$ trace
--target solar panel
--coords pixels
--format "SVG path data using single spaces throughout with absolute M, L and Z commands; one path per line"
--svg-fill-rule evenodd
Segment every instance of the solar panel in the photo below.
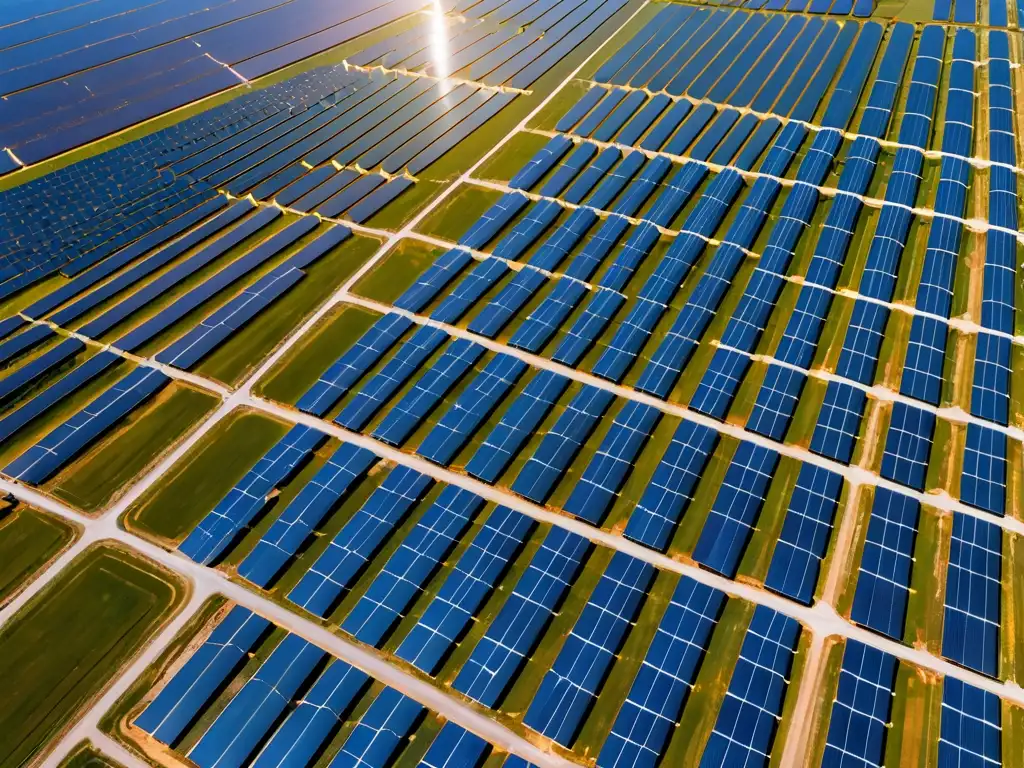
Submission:
M 455 565 L 417 623 L 402 642 L 396 652 L 397 656 L 429 674 L 436 674 L 440 666 L 490 594 L 514 557 L 520 549 L 534 525 L 531 519 L 506 507 L 498 507 L 492 512 Z
M 170 382 L 170 377 L 152 368 L 140 367 L 135 369 L 47 434 L 3 468 L 4 474 L 28 484 L 38 485 L 53 476 L 108 430 L 149 399 Z
M 590 301 L 573 325 L 566 333 L 552 355 L 554 361 L 574 367 L 592 346 L 594 342 L 625 302 L 624 296 L 615 290 L 598 290 L 593 292 Z
M 338 753 L 330 764 L 330 768 L 384 768 L 413 731 L 413 727 L 426 711 L 422 705 L 387 686 L 375 699 L 351 732 Z
M 265 454 L 200 522 L 179 546 L 179 551 L 196 562 L 209 565 L 222 554 L 240 532 L 259 512 L 266 504 L 271 492 L 293 475 L 297 468 L 309 458 L 315 450 L 327 440 L 327 435 L 306 426 L 298 425 L 293 427 Z
M 499 704 L 522 665 L 541 639 L 543 631 L 565 597 L 591 548 L 589 540 L 555 526 L 550 531 L 484 636 L 480 639 L 454 681 L 454 689 L 492 709 Z
M 299 400 L 297 406 L 302 411 L 322 416 L 334 406 L 368 370 L 380 360 L 384 355 L 413 324 L 408 318 L 395 314 L 389 314 L 382 317 L 348 350 L 337 360 Z
M 935 414 L 900 402 L 893 403 L 890 425 L 884 449 L 881 475 L 886 478 L 918 490 L 924 489 L 935 424 Z
M 447 394 L 484 354 L 484 348 L 472 341 L 459 338 L 453 340 L 438 359 L 431 365 L 398 402 L 393 405 L 373 432 L 372 436 L 392 445 L 401 445 L 413 432 Z
M 897 640 L 903 637 L 910 586 L 914 549 L 918 528 L 920 505 L 916 500 L 881 487 L 876 487 L 855 591 L 851 618 L 856 622 Z
M 694 491 L 706 465 L 718 442 L 718 433 L 713 429 L 684 420 L 680 423 L 669 446 L 654 473 L 637 506 L 631 514 L 624 533 L 626 537 L 660 551 L 666 551 L 678 523 L 693 497 Z
M 795 651 L 801 632 L 799 622 L 763 606 L 757 606 L 741 646 L 740 653 L 714 727 L 701 758 L 700 768 L 739 765 L 754 767 L 769 765 L 776 730 L 780 721 Z
M 511 404 L 474 454 L 466 466 L 466 471 L 472 476 L 490 483 L 495 482 L 568 387 L 570 380 L 549 370 L 540 370 L 532 377 L 518 397 Z
M 779 457 L 775 451 L 744 441 L 737 448 L 693 552 L 693 560 L 712 570 L 732 578 L 735 574 L 766 497 Z
M 461 536 L 484 505 L 484 500 L 468 491 L 452 486 L 446 486 L 435 501 L 406 537 L 341 624 L 342 629 L 368 645 L 378 646 L 390 632 L 421 593 L 426 584 L 458 542 Z
M 123 358 L 110 351 L 101 351 L 62 377 L 38 394 L 31 398 L 15 409 L 6 413 L 0 421 L 0 440 L 6 440 L 32 421 L 48 411 L 67 396 L 80 389 L 109 369 L 122 363 Z
M 621 408 L 595 454 L 578 480 L 562 509 L 595 525 L 600 524 L 631 471 L 642 449 L 661 417 L 660 409 L 630 400 Z
M 1000 627 L 1002 584 L 1002 531 L 997 525 L 954 511 L 952 539 L 947 569 L 942 653 L 946 657 L 964 666 L 996 678 L 999 668 Z
M 884 758 L 886 734 L 890 721 L 897 663 L 895 657 L 854 640 L 847 640 L 839 677 L 838 689 L 833 704 L 822 765 L 832 768 L 853 764 L 881 768 Z
M 543 302 L 532 311 L 512 335 L 508 342 L 510 346 L 532 353 L 538 353 L 541 349 L 555 334 L 588 293 L 587 285 L 576 280 L 564 279 L 555 282 L 553 289 Z
M 234 606 L 217 625 L 207 639 L 188 659 L 165 686 L 134 721 L 135 725 L 165 744 L 174 745 L 229 678 L 248 657 L 248 653 L 270 626 L 270 622 L 241 606 Z
M 726 599 L 723 593 L 682 576 L 627 696 L 597 759 L 598 768 L 654 768 L 659 764 L 688 698 Z
M 517 192 L 511 192 L 505 194 L 481 216 L 459 240 L 458 244 L 465 247 L 478 250 L 483 248 L 529 203 L 529 199 L 524 195 Z M 566 151 L 572 143 L 566 139 L 565 147 Z
M 819 575 L 821 562 L 825 556 L 832 532 L 834 520 L 843 486 L 842 475 L 806 462 L 801 467 L 783 522 L 782 528 L 772 556 L 765 582 L 766 587 L 807 605 L 811 604 Z
M 1002 704 L 997 695 L 947 676 L 943 683 L 938 760 L 941 765 L 976 766 L 980 768 L 1002 765 L 1002 736 L 1001 732 Z
M 407 467 L 399 466 L 392 470 L 380 485 L 337 534 L 329 546 L 288 594 L 288 599 L 306 610 L 319 616 L 327 616 L 358 575 L 432 484 L 433 480 Z
M 1005 511 L 1007 438 L 1005 434 L 972 422 L 967 425 L 967 432 L 960 484 L 960 498 L 964 503 L 997 515 L 1003 515 Z
M 1003 425 L 1008 425 L 1009 403 L 1009 394 L 1011 375 L 1011 344 L 1009 339 L 982 332 L 977 335 L 977 340 L 974 376 L 972 384 L 971 411 L 972 415 Z
M 370 678 L 363 672 L 339 660 L 332 660 L 308 690 L 261 750 L 251 764 L 255 768 L 281 768 L 292 765 L 306 765 L 315 758 L 366 688 Z
M 575 740 L 585 716 L 594 703 L 608 673 L 645 599 L 655 572 L 653 566 L 618 551 L 613 556 L 552 666 L 545 676 L 524 718 L 524 724 L 564 746 L 571 746 Z
M 342 444 L 308 483 L 304 486 L 273 523 L 238 567 L 239 575 L 260 587 L 267 588 L 279 575 L 317 528 L 334 510 L 338 502 L 365 474 L 377 462 L 377 456 L 368 450 L 348 444 Z
M 416 768 L 476 768 L 491 751 L 491 745 L 476 735 L 449 721 L 443 726 Z
M 449 338 L 446 332 L 438 328 L 422 325 L 369 380 L 357 391 L 333 421 L 348 429 L 360 431 L 394 394 L 414 375 L 440 346 Z
M 418 454 L 438 464 L 446 465 L 453 459 L 488 416 L 504 398 L 527 369 L 526 363 L 510 355 L 496 354 L 483 368 L 432 428 L 417 449 Z
M 852 459 L 866 402 L 866 396 L 864 391 L 843 382 L 830 381 L 828 385 L 815 429 L 811 440 L 810 449 L 814 452 L 848 465 Z
M 440 301 L 430 314 L 431 319 L 441 323 L 454 324 L 482 297 L 510 272 L 510 267 L 500 258 L 487 258 L 473 266 L 445 298 Z
M 512 491 L 538 503 L 543 503 L 566 472 L 577 454 L 615 398 L 615 394 L 586 384 L 564 410 L 550 430 L 545 433 L 535 452 L 525 463 L 511 486 Z
M 188 754 L 189 759 L 201 768 L 220 766 L 227 768 L 240 768 L 247 763 L 251 755 L 300 690 L 316 668 L 326 657 L 325 652 L 296 635 L 288 634 L 251 678 L 231 700 Z

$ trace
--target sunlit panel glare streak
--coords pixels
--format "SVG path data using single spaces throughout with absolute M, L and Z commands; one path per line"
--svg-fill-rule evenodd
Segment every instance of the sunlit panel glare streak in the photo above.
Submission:
M 431 21 L 431 44 L 432 60 L 435 76 L 442 80 L 441 89 L 447 102 L 447 95 L 452 89 L 452 84 L 446 80 L 450 75 L 450 52 L 448 46 L 447 26 L 445 14 L 441 0 L 432 0 Z

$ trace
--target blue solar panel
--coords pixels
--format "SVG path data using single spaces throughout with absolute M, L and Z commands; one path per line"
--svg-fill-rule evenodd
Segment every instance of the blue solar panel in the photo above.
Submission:
M 605 390 L 585 385 L 566 407 L 553 426 L 544 436 L 535 452 L 525 463 L 511 486 L 511 490 L 538 503 L 543 503 L 566 472 L 577 454 L 615 398 L 614 394 Z
M 491 748 L 490 744 L 479 737 L 450 721 L 443 726 L 416 768 L 477 768 L 490 752 Z
M 746 425 L 747 429 L 775 440 L 782 440 L 788 429 L 807 378 L 803 372 L 775 364 L 770 364 Z
M 971 400 L 971 414 L 980 418 L 1004 425 L 1008 425 L 1010 383 L 1011 375 L 1011 343 L 1009 339 L 988 333 L 982 332 L 977 335 L 976 355 Z
M 666 551 L 678 523 L 690 502 L 703 471 L 718 441 L 718 433 L 710 428 L 682 420 L 669 446 L 654 473 L 637 506 L 631 514 L 624 533 L 625 536 L 660 551 Z
M 524 718 L 526 725 L 565 746 L 571 746 L 575 740 L 584 718 L 593 705 L 618 652 L 642 605 L 655 573 L 653 566 L 618 551 L 613 556 L 550 669 L 545 675 Z
M 517 192 L 511 192 L 506 194 L 481 216 L 460 239 L 458 244 L 471 249 L 481 249 L 494 238 L 517 213 L 529 203 L 529 198 Z M 567 140 L 566 150 L 572 144 Z
M 447 251 L 432 264 L 395 302 L 396 307 L 413 312 L 420 312 L 446 287 L 452 282 L 473 259 L 469 252 L 460 248 L 454 248 Z
M 296 635 L 288 634 L 251 678 L 231 700 L 188 754 L 189 759 L 201 768 L 220 766 L 227 768 L 240 768 L 248 763 L 251 755 L 286 709 L 315 669 L 326 657 L 325 652 Z
M 281 768 L 312 763 L 365 689 L 370 680 L 368 675 L 340 660 L 333 660 L 312 685 L 252 762 L 253 768 Z
M 506 262 L 498 258 L 487 258 L 473 266 L 445 298 L 441 300 L 430 314 L 431 319 L 441 323 L 454 324 L 486 293 L 511 271 Z
M 935 425 L 935 414 L 897 401 L 893 406 L 891 419 L 884 450 L 881 473 L 883 477 L 918 490 L 924 490 Z
M 1007 438 L 1005 434 L 972 422 L 967 425 L 967 435 L 960 482 L 960 499 L 964 503 L 997 515 L 1004 515 L 1006 492 L 1006 472 Z
M 74 459 L 91 444 L 136 408 L 149 399 L 170 382 L 168 376 L 152 368 L 140 367 L 132 371 L 13 460 L 3 470 L 4 474 L 25 483 L 38 484 L 51 477 Z
M 319 616 L 326 616 L 392 532 L 409 513 L 434 481 L 410 468 L 400 466 L 392 470 L 382 483 L 336 535 L 329 546 L 288 594 L 288 600 Z
M 509 392 L 528 367 L 526 363 L 510 355 L 496 354 L 452 404 L 426 436 L 417 449 L 418 454 L 438 464 L 445 465 L 452 461 L 472 435 Z
M 422 705 L 388 686 L 376 697 L 348 737 L 330 764 L 330 768 L 386 768 L 399 748 L 412 732 L 414 726 L 426 711 Z
M 552 360 L 574 367 L 591 347 L 604 328 L 610 323 L 612 318 L 625 302 L 625 297 L 617 291 L 600 289 L 593 292 L 590 302 L 565 335 L 552 355 Z
M 392 445 L 399 445 L 405 441 L 445 396 L 484 353 L 484 348 L 474 342 L 460 338 L 452 341 L 438 360 L 433 363 L 397 403 L 392 406 L 371 435 L 376 438 Z
M 625 404 L 616 416 L 611 427 L 563 506 L 564 510 L 598 526 L 610 508 L 632 469 L 639 454 L 661 417 L 661 411 L 652 406 L 630 401 Z
M 413 324 L 408 318 L 395 314 L 388 314 L 379 319 L 358 341 L 337 360 L 299 400 L 297 406 L 300 410 L 320 416 L 326 414 L 372 366 L 376 364 L 384 355 Z
M 220 622 L 206 640 L 191 656 L 133 723 L 165 744 L 174 745 L 229 678 L 248 657 L 248 653 L 269 627 L 270 622 L 241 606 L 235 606 Z
M 422 592 L 425 585 L 457 543 L 463 533 L 483 506 L 485 500 L 463 489 L 447 486 L 406 537 L 341 624 L 342 629 L 368 645 L 378 646 L 405 614 L 406 610 Z
M 536 354 L 554 335 L 587 294 L 588 290 L 585 284 L 576 280 L 563 279 L 555 282 L 553 289 L 540 305 L 533 310 L 509 339 L 509 345 Z
M 738 447 L 695 547 L 693 557 L 695 561 L 714 571 L 730 577 L 734 577 L 765 500 L 779 457 L 775 451 L 744 441 Z
M 530 300 L 547 283 L 548 277 L 543 272 L 527 267 L 515 274 L 512 278 L 469 324 L 468 329 L 472 332 L 490 338 L 495 338 L 513 318 L 518 310 Z M 591 215 L 595 215 L 587 211 Z
M 570 381 L 562 376 L 547 370 L 541 370 L 534 375 L 517 398 L 511 404 L 474 454 L 466 466 L 466 471 L 476 478 L 492 483 L 498 478 L 567 388 Z
M 943 693 L 938 758 L 940 765 L 961 766 L 976 768 L 1002 765 L 1002 742 L 1001 725 L 1003 704 L 997 695 L 948 676 L 943 680 Z
M 807 605 L 811 604 L 819 575 L 821 563 L 825 556 L 832 532 L 834 520 L 843 486 L 842 475 L 805 462 L 801 467 L 772 557 L 765 583 L 766 587 Z
M 570 131 L 583 117 L 591 111 L 606 93 L 606 89 L 593 85 L 587 92 L 557 123 L 554 129 L 560 133 Z M 564 152 L 571 146 L 571 140 L 563 136 L 556 136 L 538 154 L 531 162 L 529 167 L 545 161 L 553 152 L 548 147 L 555 142 L 560 142 L 554 146 Z M 527 190 L 532 184 L 513 185 Z M 545 173 L 541 172 L 533 181 L 535 182 Z
M 538 193 L 547 197 L 559 197 L 584 167 L 588 165 L 598 153 L 597 146 L 589 142 L 581 142 L 557 165 Z M 550 200 L 533 203 L 531 211 L 550 211 L 556 214 L 562 209 L 556 204 L 552 205 Z
M 394 394 L 416 373 L 439 347 L 449 338 L 447 333 L 439 328 L 422 325 L 395 353 L 381 369 L 365 382 L 334 420 L 339 425 L 357 431 L 362 429 Z
M 943 629 L 942 654 L 957 663 L 995 678 L 1000 668 L 999 657 L 1002 583 L 1002 531 L 997 525 L 954 511 L 952 537 L 946 577 L 945 606 Z
M 200 522 L 179 546 L 179 551 L 199 563 L 209 564 L 215 561 L 235 539 L 239 533 L 265 506 L 272 491 L 293 475 L 297 468 L 309 458 L 315 450 L 327 440 L 326 435 L 309 427 L 299 425 L 294 427 L 265 454 Z
M 397 656 L 429 674 L 434 675 L 471 622 L 476 613 L 492 592 L 534 525 L 531 519 L 506 507 L 498 507 L 489 516 L 420 618 L 396 651 Z
M 543 200 L 538 202 L 533 202 L 524 215 L 493 248 L 493 255 L 506 260 L 517 260 L 530 248 L 563 211 L 562 206 L 551 200 Z M 546 194 L 556 192 L 547 185 L 542 191 Z
M 864 391 L 845 383 L 832 381 L 828 385 L 809 448 L 814 452 L 846 464 L 850 464 L 859 433 L 861 421 L 866 403 L 866 396 Z
M 913 563 L 914 548 L 918 527 L 920 505 L 916 500 L 877 486 L 875 494 L 858 576 L 851 617 L 854 621 L 899 641 L 903 636 Z
M 770 760 L 775 734 L 781 717 L 796 646 L 801 633 L 800 624 L 795 620 L 763 606 L 757 606 L 741 646 L 740 653 L 714 727 L 701 758 L 700 768 L 737 765 L 766 768 Z
M 885 750 L 886 733 L 890 720 L 897 662 L 895 657 L 854 640 L 847 640 L 839 677 L 838 689 L 833 703 L 822 766 L 829 768 L 840 768 L 851 765 L 882 767 Z
M 453 684 L 454 689 L 488 707 L 498 706 L 514 678 L 541 638 L 544 629 L 561 604 L 591 548 L 590 541 L 556 526 L 551 529 L 510 595 L 460 671 Z
M 335 508 L 338 502 L 369 469 L 378 459 L 371 451 L 348 444 L 342 444 L 327 462 L 288 505 L 238 567 L 239 575 L 264 589 L 279 576 L 286 565 L 291 561 L 321 523 Z
M 677 587 L 634 681 L 597 759 L 598 768 L 656 768 L 675 730 L 727 597 L 714 589 L 683 576 Z

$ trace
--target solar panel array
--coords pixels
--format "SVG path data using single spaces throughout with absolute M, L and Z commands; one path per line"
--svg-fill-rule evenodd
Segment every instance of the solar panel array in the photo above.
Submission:
M 1019 445 L 1012 395 L 1017 250 L 1016 140 L 1010 37 L 1002 30 L 872 21 L 870 2 L 771 1 L 733 6 L 673 4 L 648 8 L 637 31 L 569 83 L 557 102 L 515 130 L 497 157 L 521 164 L 490 162 L 457 179 L 451 205 L 477 205 L 458 238 L 403 230 L 384 245 L 425 236 L 439 254 L 416 275 L 395 275 L 397 299 L 382 302 L 358 281 L 334 297 L 371 318 L 280 412 L 295 425 L 238 477 L 221 477 L 221 498 L 176 546 L 182 556 L 225 572 L 433 682 L 605 767 L 658 766 L 686 756 L 704 766 L 777 763 L 794 703 L 788 682 L 807 656 L 806 607 L 821 601 L 839 610 L 842 656 L 817 649 L 839 679 L 821 688 L 821 765 L 884 765 L 905 663 L 889 652 L 901 643 L 959 666 L 942 684 L 940 761 L 1000 765 L 1002 702 L 971 683 L 1010 676 L 1001 651 L 1012 611 L 1002 580 Z M 189 371 L 281 298 L 376 213 L 423 182 L 420 173 L 529 87 L 626 3 L 618 0 L 460 3 L 437 31 L 420 22 L 350 57 L 345 66 L 319 69 L 221 107 L 127 147 L 60 183 L 68 188 L 137 161 L 138 179 L 112 174 L 131 202 L 125 235 L 111 224 L 125 199 L 69 214 L 57 230 L 19 219 L 6 261 L 11 292 L 62 269 L 77 276 L 0 326 L 0 361 L 14 364 L 0 383 L 0 437 L 34 436 L 2 472 L 42 487 L 166 387 L 176 373 L 120 354 L 152 352 L 153 362 Z M 198 765 L 307 765 L 329 753 L 331 765 L 391 766 L 419 739 L 419 766 L 479 766 L 493 748 L 452 721 L 440 726 L 420 703 L 236 606 L 133 722 Z M 105 376 L 112 382 L 56 424 L 64 400 Z M 450 46 L 451 71 L 441 73 L 429 50 L 438 36 Z M 921 582 L 944 603 L 923 621 Z M 34 182 L 24 200 L 49 199 L 55 188 Z M 115 346 L 97 353 L 65 329 Z M 734 582 L 753 603 L 715 587 Z
M 385 767 L 401 752 L 430 714 L 423 705 L 390 687 L 385 687 L 364 672 L 237 605 L 217 619 L 210 635 L 168 679 L 160 682 L 155 696 L 148 694 L 146 703 L 134 719 L 135 726 L 202 767 L 309 765 L 328 750 L 334 753 L 330 765 Z M 433 738 L 421 764 L 434 768 L 472 766 L 492 752 L 491 744 L 449 721 L 432 734 L 426 730 L 423 738 Z M 245 653 L 253 653 L 259 661 L 255 669 L 243 666 Z

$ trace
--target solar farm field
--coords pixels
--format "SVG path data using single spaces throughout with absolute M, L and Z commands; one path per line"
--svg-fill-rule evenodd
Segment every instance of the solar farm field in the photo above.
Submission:
M 418 0 L 168 2 L 12 0 L 0 12 L 0 535 L 0 765 L 232 768 L 835 768 L 1024 766 L 1024 311 L 1022 208 L 1022 5 L 1001 0 Z

